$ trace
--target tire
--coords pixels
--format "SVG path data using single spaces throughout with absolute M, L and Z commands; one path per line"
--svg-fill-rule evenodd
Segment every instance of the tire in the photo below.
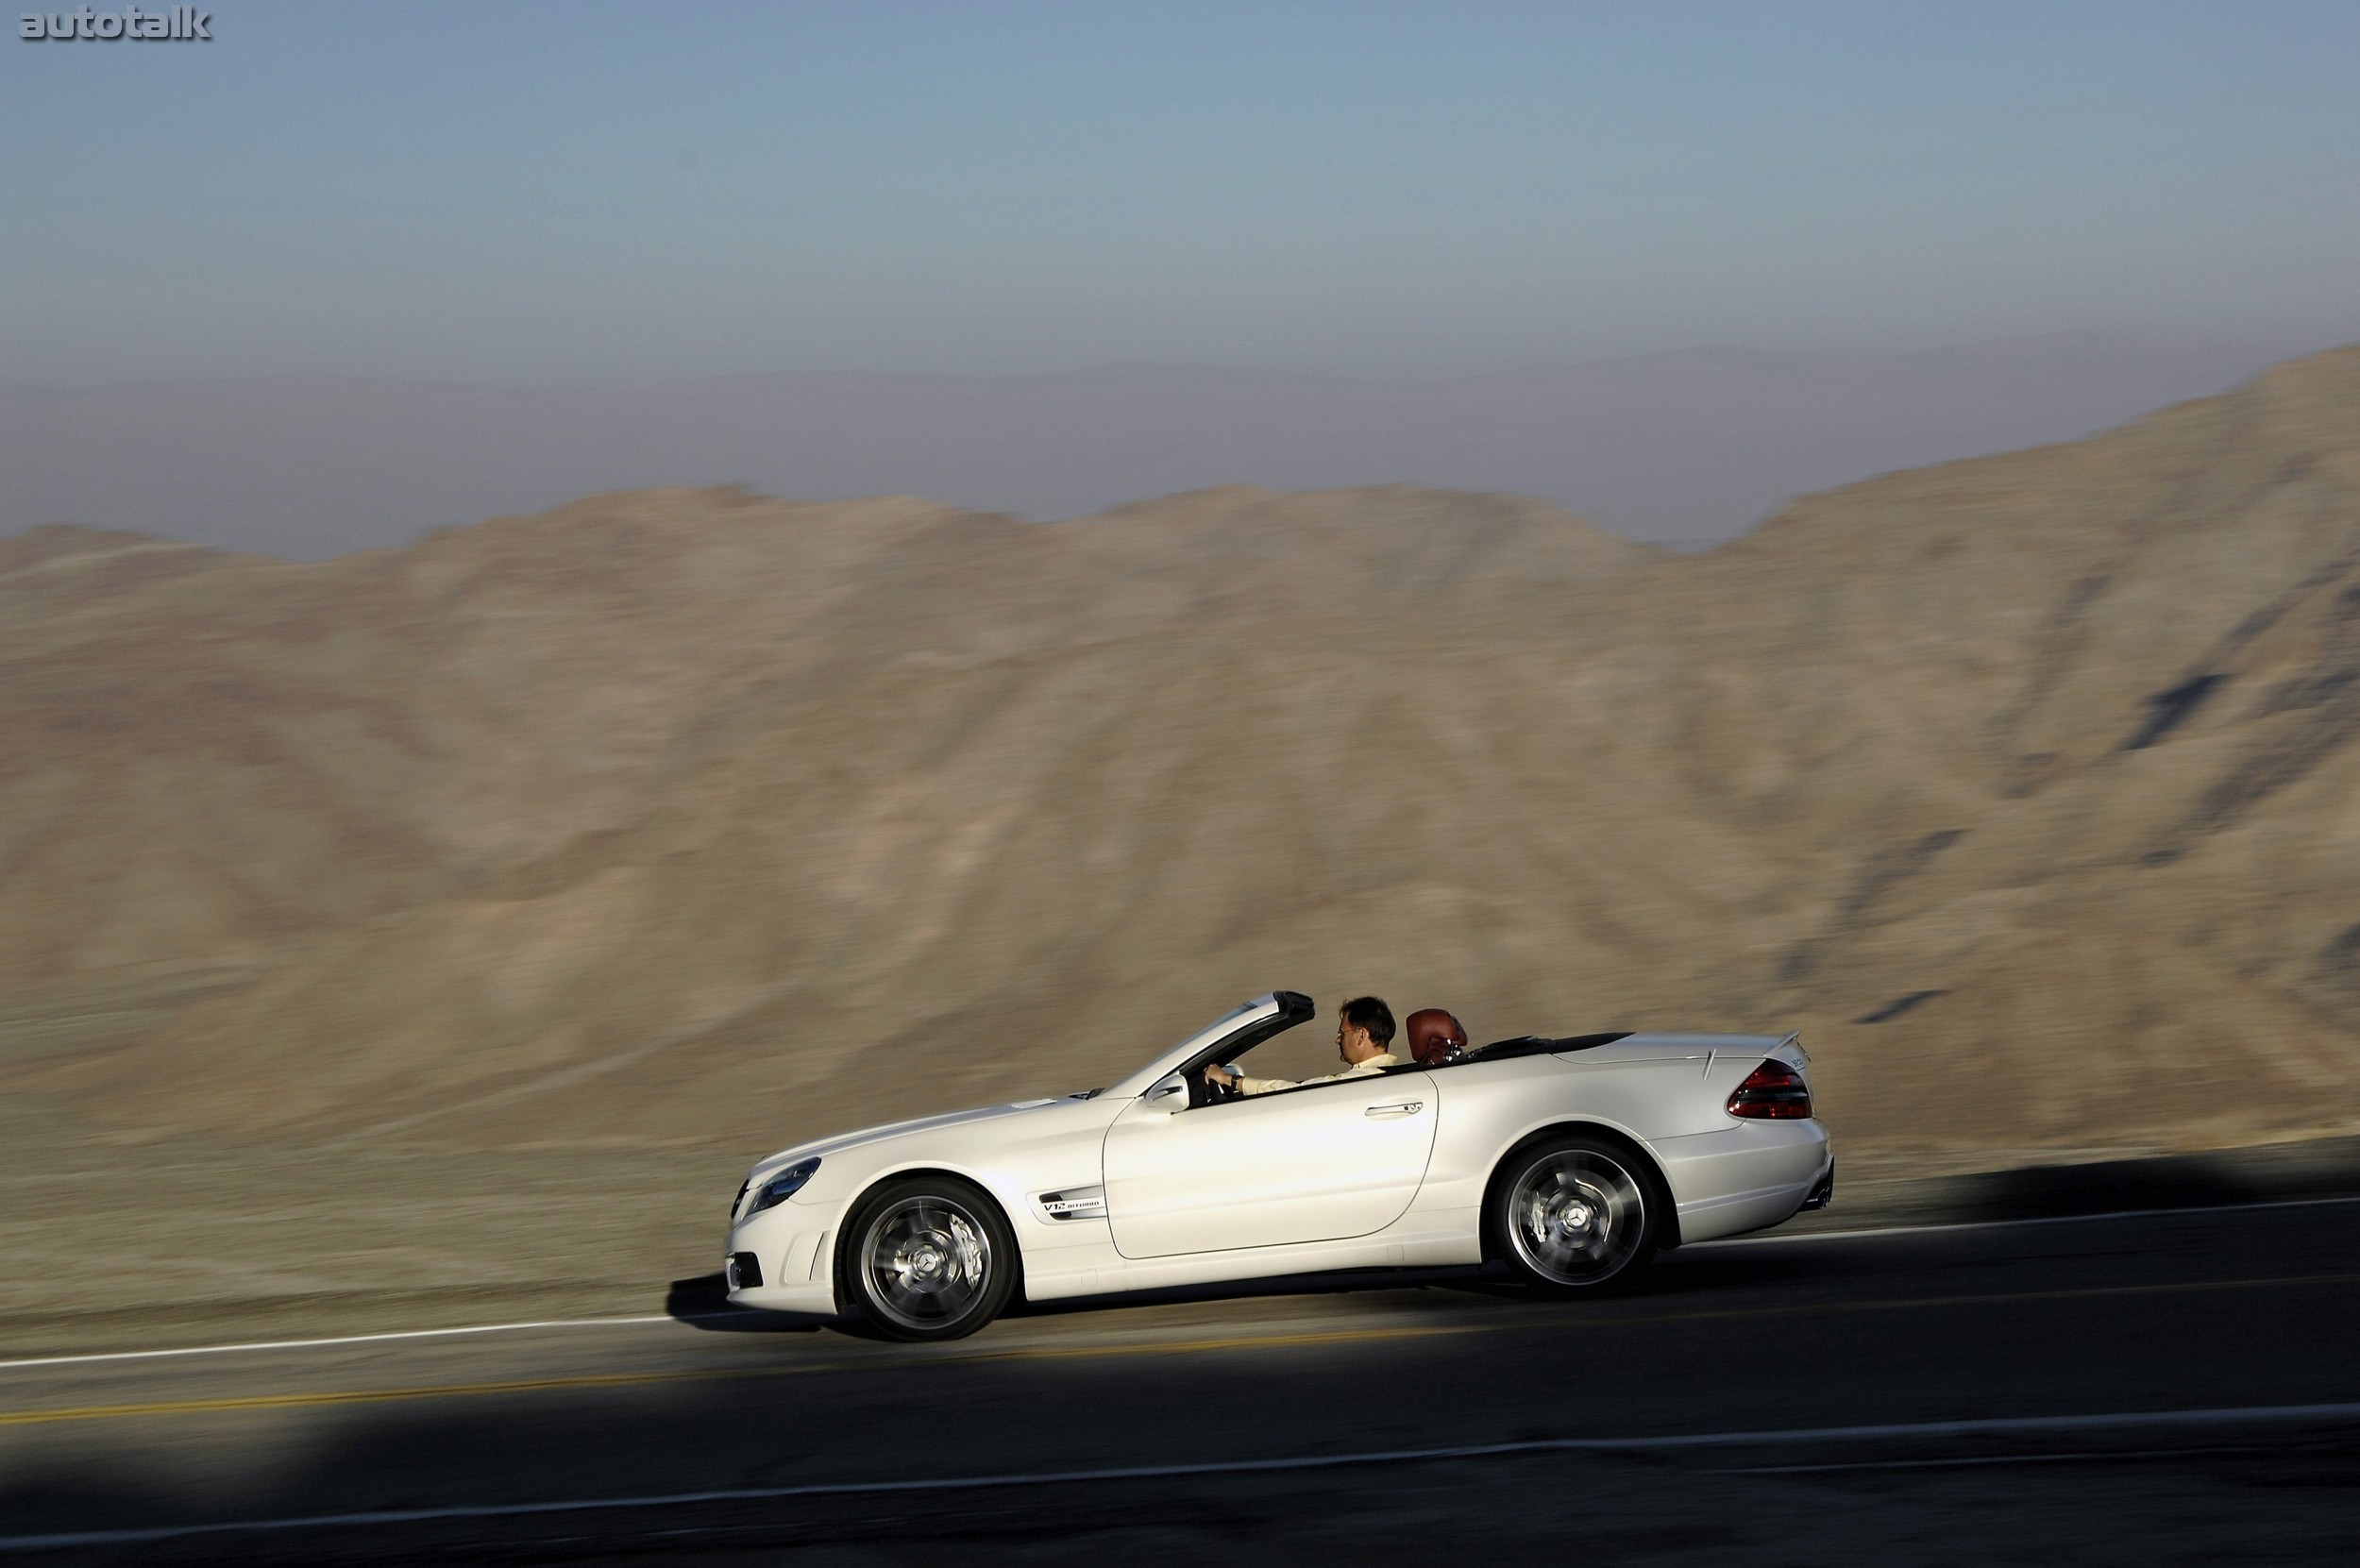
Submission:
M 1526 1282 L 1552 1294 L 1568 1295 L 1599 1292 L 1633 1278 L 1656 1252 L 1666 1205 L 1659 1181 L 1639 1157 L 1608 1139 L 1575 1133 L 1547 1138 L 1514 1153 L 1503 1164 L 1486 1200 L 1485 1226 L 1490 1251 Z
M 1020 1266 L 1014 1236 L 995 1202 L 970 1184 L 945 1176 L 916 1176 L 885 1182 L 858 1204 L 839 1257 L 840 1298 L 877 1336 L 905 1341 L 949 1340 L 973 1334 L 998 1316 L 1015 1293 Z

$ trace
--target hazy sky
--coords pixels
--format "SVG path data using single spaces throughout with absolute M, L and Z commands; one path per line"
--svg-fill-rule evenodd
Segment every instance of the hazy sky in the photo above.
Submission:
M 289 374 L 491 381 L 608 382 L 838 367 L 995 375 L 1148 360 L 1426 377 L 1711 344 L 1874 351 L 2069 329 L 2310 347 L 2360 335 L 2360 4 L 1911 5 L 1191 5 L 306 4 L 219 0 L 211 44 L 0 43 L 0 380 L 56 383 Z

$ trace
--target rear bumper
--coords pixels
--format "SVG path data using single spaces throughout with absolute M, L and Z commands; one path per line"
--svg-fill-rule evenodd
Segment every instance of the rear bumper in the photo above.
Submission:
M 1660 1140 L 1655 1146 L 1673 1191 L 1683 1243 L 1709 1240 L 1778 1224 L 1803 1209 L 1825 1183 L 1831 1194 L 1833 1156 L 1825 1129 L 1814 1118 L 1791 1121 L 1743 1121 L 1722 1131 Z

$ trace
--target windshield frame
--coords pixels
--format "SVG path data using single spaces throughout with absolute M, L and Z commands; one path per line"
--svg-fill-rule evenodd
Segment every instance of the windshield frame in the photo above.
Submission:
M 1190 1071 L 1229 1053 L 1239 1054 L 1317 1015 L 1313 1000 L 1304 993 L 1279 990 L 1247 1002 L 1161 1054 L 1134 1073 L 1104 1091 L 1108 1095 L 1135 1099 L 1173 1072 Z M 1238 1042 L 1251 1033 L 1251 1044 L 1242 1047 Z

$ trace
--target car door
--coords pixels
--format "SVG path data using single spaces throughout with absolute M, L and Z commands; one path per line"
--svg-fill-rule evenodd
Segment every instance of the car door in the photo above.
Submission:
M 1346 1239 L 1379 1231 L 1405 1213 L 1423 1178 L 1434 1141 L 1440 1104 L 1431 1073 L 1414 1072 L 1366 1075 L 1205 1106 L 1165 1112 L 1145 1099 L 1127 1107 L 1108 1128 L 1103 1172 L 1114 1242 L 1121 1256 L 1138 1258 Z

